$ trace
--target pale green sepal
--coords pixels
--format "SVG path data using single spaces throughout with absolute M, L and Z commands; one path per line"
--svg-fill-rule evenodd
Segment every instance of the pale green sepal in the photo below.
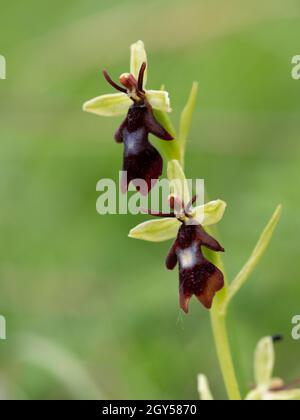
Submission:
M 196 207 L 193 212 L 193 217 L 197 222 L 203 226 L 209 226 L 214 225 L 221 221 L 224 215 L 227 206 L 226 202 L 220 200 L 216 200 L 208 203 L 204 205 Z
M 118 93 L 116 94 L 109 94 L 100 96 L 86 102 L 83 106 L 83 110 L 100 116 L 105 116 L 109 117 L 114 116 L 126 115 L 130 106 L 132 105 L 132 101 L 130 99 L 126 94 L 122 93 Z
M 144 44 L 141 40 L 131 45 L 131 52 L 130 67 L 130 71 L 133 76 L 138 80 L 139 72 L 143 63 L 147 63 L 147 56 Z M 144 87 L 146 86 L 147 80 L 147 67 L 144 76 Z
M 169 93 L 165 91 L 151 90 L 147 90 L 146 93 L 146 97 L 153 109 L 168 113 L 172 111 L 171 107 L 170 106 L 170 102 Z
M 130 231 L 129 236 L 131 238 L 153 242 L 161 242 L 176 238 L 181 224 L 177 219 L 173 218 L 165 218 L 163 219 L 153 220 L 145 222 L 137 226 Z

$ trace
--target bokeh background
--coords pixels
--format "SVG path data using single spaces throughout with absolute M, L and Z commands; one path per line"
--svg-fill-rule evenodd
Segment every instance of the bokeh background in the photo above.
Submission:
M 149 59 L 149 87 L 158 89 L 163 82 L 171 94 L 175 124 L 186 101 L 193 80 L 199 80 L 200 90 L 187 156 L 187 176 L 205 178 L 210 197 L 228 201 L 227 215 L 219 226 L 221 239 L 226 249 L 225 260 L 230 279 L 236 274 L 248 257 L 260 233 L 279 202 L 284 206 L 283 218 L 265 257 L 234 303 L 230 314 L 229 327 L 240 382 L 244 393 L 253 382 L 253 353 L 257 340 L 267 334 L 283 333 L 286 341 L 278 345 L 276 373 L 288 381 L 300 377 L 299 343 L 291 340 L 291 317 L 300 313 L 299 248 L 300 82 L 291 79 L 291 58 L 300 52 L 300 0 L 254 0 L 250 2 L 211 0 L 170 0 L 143 2 L 132 0 L 38 1 L 2 2 L 0 17 L 0 53 L 7 58 L 7 81 L 0 81 L 0 312 L 7 317 L 7 341 L 0 341 L 0 398 L 48 399 L 52 398 L 197 399 L 196 376 L 201 371 L 208 375 L 216 398 L 226 398 L 210 331 L 209 314 L 194 300 L 188 317 L 178 312 L 178 274 L 164 270 L 164 259 L 170 244 L 150 244 L 127 239 L 128 230 L 146 217 L 120 216 L 98 216 L 95 210 L 97 181 L 102 178 L 116 179 L 121 165 L 122 147 L 113 142 L 113 133 L 120 119 L 106 119 L 82 113 L 81 105 L 86 100 L 110 90 L 99 73 L 105 66 L 114 77 L 128 70 L 130 44 L 141 38 L 146 43 Z

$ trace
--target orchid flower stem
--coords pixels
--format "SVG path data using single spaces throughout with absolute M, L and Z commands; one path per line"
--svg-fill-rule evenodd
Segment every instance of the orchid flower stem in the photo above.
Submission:
M 211 311 L 211 320 L 213 333 L 218 357 L 220 366 L 222 373 L 228 396 L 230 400 L 241 400 L 241 397 L 238 384 L 230 348 L 226 324 L 226 316 L 220 312 L 218 302 L 215 302 L 214 308 Z
M 215 298 L 214 305 L 211 311 L 211 321 L 215 344 L 220 366 L 228 396 L 230 400 L 241 400 L 241 396 L 232 357 L 226 325 L 226 313 L 222 310 L 224 303 L 228 298 L 228 286 L 226 283 L 224 288 Z M 178 138 L 170 119 L 167 113 L 155 111 L 155 115 L 158 120 L 173 136 L 175 140 L 164 144 L 164 151 L 168 160 L 179 160 L 184 169 L 184 152 L 191 125 L 192 117 L 195 107 L 198 88 L 198 83 L 194 83 L 191 92 L 189 99 L 181 117 L 180 132 Z M 219 255 L 212 252 L 210 256 L 213 263 L 224 273 L 224 268 L 223 263 Z
M 242 400 L 232 356 L 226 323 L 227 313 L 222 312 L 222 306 L 228 295 L 228 283 L 226 277 L 225 268 L 220 254 L 210 253 L 211 261 L 224 273 L 225 281 L 225 286 L 222 291 L 219 292 L 215 298 L 213 306 L 210 313 L 211 317 L 211 322 L 217 355 L 227 393 L 230 400 Z

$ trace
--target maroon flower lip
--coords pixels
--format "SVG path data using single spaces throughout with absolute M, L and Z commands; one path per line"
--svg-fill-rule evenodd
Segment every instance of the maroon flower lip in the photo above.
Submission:
M 151 106 L 147 100 L 143 86 L 144 74 L 147 67 L 145 62 L 140 69 L 138 80 L 135 79 L 133 75 L 125 75 L 121 76 L 120 80 L 124 88 L 113 82 L 106 71 L 103 72 L 105 78 L 111 86 L 120 91 L 129 95 L 133 102 L 124 121 L 122 123 L 115 134 L 116 143 L 124 143 L 124 151 L 123 172 L 127 173 L 127 178 L 122 180 L 121 190 L 125 193 L 128 191 L 129 184 L 132 182 L 143 195 L 147 195 L 150 191 L 155 183 L 161 176 L 163 168 L 163 161 L 158 151 L 153 147 L 149 141 L 149 134 L 152 134 L 162 140 L 169 141 L 174 139 L 156 120 Z M 135 180 L 141 180 L 145 181 L 145 188 L 141 188 Z
M 178 233 L 178 236 L 169 253 L 166 260 L 166 265 L 169 270 L 173 270 L 178 262 L 179 268 L 179 284 L 180 306 L 184 312 L 188 313 L 190 299 L 194 294 L 206 309 L 211 309 L 213 300 L 217 292 L 221 290 L 224 286 L 224 277 L 221 271 L 203 256 L 202 247 L 205 247 L 217 252 L 224 252 L 224 248 L 213 238 L 207 234 L 201 225 L 186 225 L 184 222 Z

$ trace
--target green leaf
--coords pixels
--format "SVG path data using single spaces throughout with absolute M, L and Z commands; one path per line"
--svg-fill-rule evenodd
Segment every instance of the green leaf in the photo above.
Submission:
M 227 297 L 223 304 L 222 308 L 222 312 L 226 313 L 228 306 L 233 298 L 246 282 L 260 261 L 265 252 L 269 245 L 272 238 L 274 232 L 279 222 L 282 212 L 282 207 L 283 206 L 279 205 L 276 210 L 268 224 L 264 230 L 252 254 L 247 262 L 240 272 L 230 285 L 229 288 Z
M 182 166 L 184 161 L 186 145 L 190 131 L 192 122 L 193 114 L 195 109 L 199 85 L 198 82 L 194 82 L 191 91 L 188 101 L 181 115 L 180 127 L 179 134 L 179 139 L 181 155 L 181 160 Z

